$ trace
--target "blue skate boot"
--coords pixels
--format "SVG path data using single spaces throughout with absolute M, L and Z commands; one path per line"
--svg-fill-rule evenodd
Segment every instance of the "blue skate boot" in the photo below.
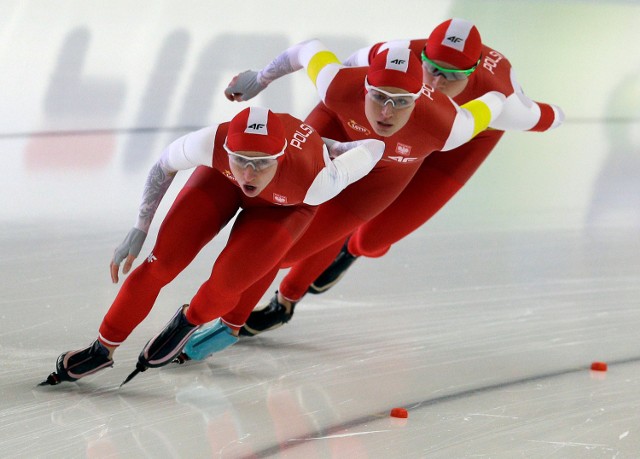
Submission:
M 101 370 L 101 369 L 113 366 L 113 360 L 109 357 L 110 351 L 104 345 L 96 340 L 87 347 L 81 350 L 71 351 L 62 354 L 57 358 L 56 367 L 56 371 L 50 374 L 40 385 L 56 385 L 64 381 L 72 382 Z
M 220 319 L 216 319 L 211 327 L 200 329 L 192 335 L 184 348 L 183 352 L 176 358 L 176 362 L 181 364 L 189 360 L 203 360 L 212 354 L 223 350 L 233 345 L 238 341 L 238 337 L 234 335 L 232 329 L 225 324 Z
M 250 315 L 245 324 L 240 330 L 239 334 L 242 336 L 254 336 L 265 331 L 272 330 L 281 326 L 289 321 L 293 315 L 295 306 L 298 302 L 291 302 L 291 308 L 288 312 L 286 306 L 278 301 L 278 291 L 265 308 L 258 310 L 254 310 Z
M 162 331 L 152 338 L 146 345 L 140 354 L 136 365 L 136 369 L 124 380 L 121 386 L 128 382 L 139 373 L 144 371 L 148 368 L 155 368 L 164 366 L 173 361 L 181 351 L 191 336 L 199 327 L 190 323 L 186 318 L 184 312 L 188 305 L 183 305 L 175 314 Z

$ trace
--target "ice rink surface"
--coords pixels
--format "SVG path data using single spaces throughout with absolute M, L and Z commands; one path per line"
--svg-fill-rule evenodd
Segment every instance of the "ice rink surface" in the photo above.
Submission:
M 211 2 L 113 3 L 102 13 L 75 1 L 60 1 L 54 12 L 33 1 L 6 2 L 0 24 L 1 85 L 7 89 L 0 130 L 0 153 L 5 171 L 0 186 L 0 271 L 2 278 L 0 345 L 0 458 L 640 458 L 640 161 L 640 59 L 629 44 L 639 42 L 640 7 L 634 2 L 543 2 L 408 1 L 407 8 L 420 14 L 402 15 L 380 34 L 374 32 L 390 17 L 376 1 L 363 12 L 356 2 L 330 2 L 310 20 L 307 9 L 291 1 L 277 2 L 300 22 L 271 11 L 249 11 L 265 4 L 218 2 L 219 16 L 203 20 Z M 225 120 L 243 106 L 223 102 L 220 88 L 235 72 L 263 65 L 288 45 L 319 34 L 342 46 L 341 53 L 384 39 L 425 36 L 432 26 L 453 15 L 476 21 L 486 42 L 508 55 L 528 96 L 563 106 L 568 117 L 563 128 L 547 133 L 508 133 L 471 181 L 431 222 L 395 246 L 383 259 L 359 259 L 341 283 L 324 295 L 305 297 L 287 326 L 241 342 L 204 362 L 148 370 L 120 389 L 144 345 L 196 291 L 225 241 L 225 233 L 203 250 L 193 264 L 162 292 L 153 311 L 115 354 L 116 366 L 77 382 L 39 388 L 61 352 L 86 346 L 96 337 L 98 325 L 118 290 L 107 273 L 111 254 L 133 224 L 146 173 L 165 144 L 189 128 Z M 302 117 L 315 100 L 311 85 L 296 75 L 259 101 Z M 150 251 L 161 218 L 189 173 L 182 173 L 170 188 L 142 253 Z M 373 26 L 367 33 L 348 28 L 356 15 Z M 213 59 L 234 47 L 244 47 L 231 63 Z M 393 407 L 407 408 L 407 420 L 389 416 Z M 608 363 L 606 373 L 589 370 L 594 360 Z M 430 19 L 407 26 L 410 17 Z

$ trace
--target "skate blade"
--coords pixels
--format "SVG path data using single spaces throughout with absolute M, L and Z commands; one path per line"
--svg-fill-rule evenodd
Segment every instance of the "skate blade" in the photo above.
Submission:
M 119 387 L 121 387 L 126 384 L 133 379 L 136 375 L 140 373 L 140 370 L 136 369 L 121 383 Z
M 147 368 L 138 364 L 133 372 L 121 383 L 119 387 L 121 387 L 130 381 L 137 375 L 141 372 L 145 371 Z
M 174 363 L 179 364 L 181 365 L 191 360 L 191 359 L 186 353 L 182 352 L 171 362 Z
M 61 381 L 57 374 L 58 373 L 53 372 L 48 376 L 46 380 L 38 384 L 38 386 L 46 386 L 51 385 L 51 386 L 59 384 Z

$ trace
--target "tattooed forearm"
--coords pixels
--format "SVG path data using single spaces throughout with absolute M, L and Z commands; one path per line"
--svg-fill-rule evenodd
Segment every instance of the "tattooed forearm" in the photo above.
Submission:
M 261 85 L 266 86 L 276 79 L 295 71 L 290 62 L 287 51 L 276 57 L 276 58 L 261 71 L 258 73 L 258 81 Z
M 307 44 L 314 40 L 307 40 L 291 47 L 278 56 L 262 70 L 258 74 L 257 79 L 260 84 L 265 87 L 274 80 L 283 76 L 294 72 L 302 68 L 302 64 L 298 62 L 300 50 Z
M 160 163 L 156 163 L 152 168 L 147 178 L 144 188 L 142 202 L 139 209 L 139 214 L 138 225 L 142 226 L 142 230 L 147 231 L 149 227 L 162 198 L 165 194 L 172 181 L 176 173 L 168 173 L 161 167 Z

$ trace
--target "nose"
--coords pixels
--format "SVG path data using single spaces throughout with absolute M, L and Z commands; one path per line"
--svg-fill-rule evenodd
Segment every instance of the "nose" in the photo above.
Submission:
M 381 113 L 385 118 L 389 118 L 393 116 L 395 111 L 395 109 L 393 105 L 390 100 L 382 106 Z
M 242 175 L 245 182 L 250 182 L 255 179 L 257 175 L 257 170 L 256 172 L 252 166 L 253 165 L 247 164 L 243 170 Z
M 446 78 L 441 74 L 439 74 L 432 77 L 432 83 L 431 81 L 432 86 L 436 86 L 436 87 L 446 81 Z

